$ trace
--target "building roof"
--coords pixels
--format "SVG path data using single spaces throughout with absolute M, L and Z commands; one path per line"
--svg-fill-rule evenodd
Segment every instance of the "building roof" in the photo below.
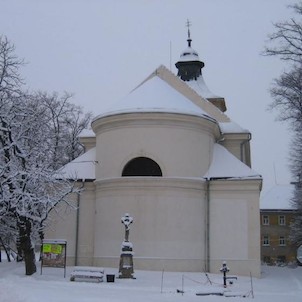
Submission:
M 221 97 L 216 95 L 210 91 L 205 82 L 202 75 L 201 75 L 196 79 L 198 80 L 194 80 L 186 81 L 186 84 L 196 91 L 196 93 L 197 93 L 204 98 L 209 99 L 215 98 L 216 99 L 223 98 Z
M 218 144 L 214 144 L 214 149 L 212 161 L 208 171 L 204 177 L 208 179 L 219 179 L 224 178 L 231 179 L 229 178 L 238 179 L 261 179 L 261 175 L 243 163 L 239 160 L 224 147 Z
M 133 90 L 125 97 L 118 102 L 114 104 L 107 110 L 96 117 L 95 120 L 103 117 L 125 113 L 150 112 L 154 112 L 175 113 L 193 115 L 208 118 L 212 120 L 214 119 L 202 109 L 193 103 L 185 96 L 176 90 L 161 78 L 155 75 Z
M 287 184 L 289 185 L 277 185 L 273 187 L 265 193 L 261 194 L 260 199 L 260 209 L 263 210 L 294 210 L 296 209 L 294 205 L 292 204 L 291 200 L 293 197 L 295 187 L 291 184 Z
M 92 180 L 95 180 L 95 165 L 99 163 L 96 162 L 96 148 L 94 147 L 69 163 L 62 167 L 58 172 L 60 176 L 61 177 L 69 179 Z

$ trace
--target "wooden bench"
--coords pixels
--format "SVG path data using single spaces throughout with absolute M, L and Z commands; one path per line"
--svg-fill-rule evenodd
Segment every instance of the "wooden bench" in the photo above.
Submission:
M 81 280 L 93 281 L 92 280 L 99 282 L 103 282 L 104 273 L 104 269 L 103 268 L 85 267 L 76 267 L 70 275 L 70 281 L 76 281 L 76 279 Z

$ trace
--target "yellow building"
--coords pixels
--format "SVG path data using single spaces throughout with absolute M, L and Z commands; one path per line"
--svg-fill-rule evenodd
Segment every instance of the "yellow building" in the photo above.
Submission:
M 275 265 L 280 265 L 292 262 L 296 262 L 297 250 L 297 246 L 291 243 L 289 239 L 290 229 L 290 225 L 294 218 L 295 214 L 295 209 L 291 202 L 294 190 L 294 185 L 277 185 L 261 196 L 260 211 L 261 215 L 260 219 L 261 229 L 261 259 L 263 263 Z

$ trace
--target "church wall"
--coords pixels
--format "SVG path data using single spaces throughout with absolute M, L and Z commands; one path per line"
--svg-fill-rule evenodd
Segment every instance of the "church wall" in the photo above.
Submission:
M 77 232 L 76 230 L 77 220 L 79 225 L 78 240 L 78 256 L 77 265 L 92 265 L 93 250 L 94 242 L 94 228 L 95 194 L 95 188 L 94 183 L 85 183 L 84 190 L 78 198 L 77 194 L 72 195 L 72 202 L 73 208 L 63 203 L 57 206 L 55 211 L 52 212 L 49 221 L 48 219 L 49 225 L 46 230 L 45 235 L 45 239 L 67 239 L 67 265 L 75 265 L 76 251 L 76 240 Z M 77 219 L 77 207 L 79 203 L 79 216 Z
M 210 183 L 210 264 L 210 271 L 218 273 L 222 265 L 222 261 L 227 261 L 227 265 L 230 269 L 231 274 L 247 275 L 251 272 L 254 277 L 260 277 L 260 237 L 259 214 L 259 196 L 261 180 L 217 180 Z
M 120 177 L 123 169 L 127 162 L 136 157 L 149 157 L 158 163 L 162 170 L 163 176 L 192 177 L 201 177 L 207 172 L 211 159 L 212 151 L 216 133 L 215 132 L 216 124 L 203 118 L 180 115 L 165 114 L 159 115 L 153 113 L 153 115 L 143 114 L 137 115 L 126 115 L 112 121 L 108 120 L 103 125 L 99 126 L 102 121 L 96 121 L 93 127 L 96 132 L 97 138 L 97 159 L 100 164 L 96 171 L 96 179 L 102 179 Z
M 84 190 L 80 197 L 79 227 L 78 248 L 78 256 L 77 265 L 92 265 L 93 263 L 92 259 L 94 251 L 94 241 L 95 219 L 95 184 L 91 182 L 85 184 Z
M 124 239 L 124 227 L 120 219 L 126 212 L 135 219 L 130 229 L 130 240 L 134 246 L 134 264 L 136 269 L 141 269 L 189 271 L 201 271 L 204 267 L 205 248 L 204 244 L 205 234 L 204 181 L 197 180 L 149 177 L 141 178 L 125 177 L 97 182 L 95 237 L 95 254 L 94 265 L 118 267 L 121 243 Z

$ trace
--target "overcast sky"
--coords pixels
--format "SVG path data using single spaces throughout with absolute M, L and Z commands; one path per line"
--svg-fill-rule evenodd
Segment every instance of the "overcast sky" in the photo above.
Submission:
M 16 54 L 28 62 L 21 72 L 30 89 L 62 93 L 66 91 L 74 94 L 73 101 L 96 115 L 126 95 L 162 63 L 176 74 L 175 64 L 182 50 L 187 47 L 187 29 L 185 25 L 187 18 L 192 22 L 191 30 L 192 46 L 199 54 L 199 58 L 204 61 L 203 76 L 212 93 L 225 97 L 228 116 L 244 128 L 252 132 L 252 168 L 264 176 L 264 190 L 277 183 L 285 184 L 291 181 L 288 165 L 288 156 L 290 133 L 286 124 L 275 121 L 278 112 L 271 112 L 266 109 L 272 100 L 269 93 L 270 84 L 287 66 L 276 58 L 264 57 L 260 55 L 266 43 L 268 34 L 274 31 L 272 23 L 290 18 L 292 11 L 286 7 L 293 1 L 276 0 L 118 0 L 0 0 L 0 34 L 7 36 L 16 46 Z

